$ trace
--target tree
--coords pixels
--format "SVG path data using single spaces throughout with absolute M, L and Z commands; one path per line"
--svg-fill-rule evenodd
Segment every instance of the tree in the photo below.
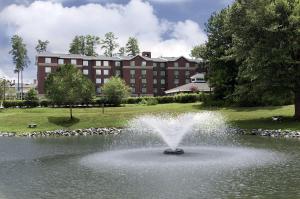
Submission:
M 87 100 L 91 100 L 94 96 L 95 90 L 93 83 L 87 78 L 75 67 L 72 65 L 68 64 L 58 68 L 56 72 L 50 74 L 45 81 L 45 85 L 46 95 L 49 99 L 55 103 L 60 104 L 68 104 L 70 109 L 70 119 L 73 119 L 72 111 L 72 107 L 73 107 L 75 103 L 79 103 L 84 102 Z
M 119 106 L 121 103 L 123 98 L 129 96 L 130 88 L 126 85 L 125 81 L 120 78 L 116 77 L 111 77 L 108 82 L 104 84 L 102 88 L 102 92 L 105 97 L 109 103 L 115 106 Z
M 28 57 L 27 55 L 27 51 L 26 46 L 23 42 L 23 40 L 20 36 L 16 35 L 15 35 L 11 38 L 11 42 L 12 48 L 9 53 L 10 55 L 11 53 L 13 60 L 14 65 L 15 63 L 15 67 L 14 71 L 18 73 L 18 93 L 20 93 L 19 78 L 20 72 L 21 74 L 21 93 L 20 97 L 22 101 L 23 97 L 23 72 L 25 68 L 27 68 L 30 62 Z
M 86 46 L 85 37 L 86 36 L 75 36 L 75 37 L 72 41 L 70 45 L 69 53 L 74 54 L 85 55 L 86 49 L 85 44 Z
M 114 34 L 113 32 L 109 32 L 105 34 L 105 38 L 101 41 L 101 46 L 102 44 L 101 48 L 104 49 L 105 52 L 103 53 L 107 56 L 112 57 L 115 49 L 116 49 L 120 46 L 119 45 L 116 41 L 118 39 Z
M 126 45 L 126 53 L 131 56 L 135 56 L 139 54 L 140 53 L 139 44 L 138 46 L 138 41 L 137 39 L 133 37 L 129 37 L 128 41 Z
M 96 48 L 100 43 L 100 38 L 96 36 L 88 35 L 86 36 L 85 37 L 85 55 L 88 56 L 97 56 L 98 54 L 96 52 Z
M 26 94 L 25 99 L 27 101 L 38 101 L 38 94 L 36 90 L 32 88 L 27 92 L 27 96 Z
M 200 44 L 202 45 L 198 45 L 194 47 L 191 51 L 191 57 L 198 59 L 200 58 L 201 59 L 205 60 L 206 58 L 206 53 L 207 49 L 205 44 Z
M 125 56 L 126 51 L 125 47 L 121 47 L 119 50 L 119 54 L 118 52 L 119 56 Z
M 300 27 L 300 0 L 241 0 L 235 2 L 232 7 L 230 15 L 230 27 L 233 32 L 234 42 L 234 47 L 237 60 L 241 61 L 238 76 L 238 86 L 235 93 L 240 97 L 244 97 L 245 94 L 252 93 L 263 98 L 269 96 L 284 97 L 294 95 L 295 103 L 295 118 L 300 120 Z
M 38 40 L 38 43 L 36 47 L 35 48 L 37 53 L 47 52 L 45 51 L 47 51 L 47 47 L 49 43 L 49 42 L 47 39 L 46 41 Z

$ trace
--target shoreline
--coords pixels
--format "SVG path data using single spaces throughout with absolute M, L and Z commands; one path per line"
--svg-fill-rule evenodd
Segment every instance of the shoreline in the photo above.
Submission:
M 81 129 L 71 130 L 61 129 L 50 131 L 41 131 L 24 133 L 8 132 L 1 132 L 0 130 L 0 137 L 26 137 L 30 138 L 41 137 L 67 137 L 84 136 L 88 136 L 111 135 L 117 135 L 121 134 L 123 129 L 125 128 L 117 128 L 113 127 L 109 128 L 95 128 L 91 127 L 93 128 Z M 230 128 L 230 132 L 231 132 L 238 135 L 252 135 L 265 137 L 284 138 L 296 138 L 300 139 L 300 131 L 288 130 L 274 129 L 276 130 L 258 129 L 250 129 Z

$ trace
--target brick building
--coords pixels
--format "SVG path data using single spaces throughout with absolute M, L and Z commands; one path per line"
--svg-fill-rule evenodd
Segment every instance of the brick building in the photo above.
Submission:
M 205 73 L 205 68 L 203 63 L 198 60 L 185 58 L 186 57 L 166 57 L 152 58 L 150 52 L 143 52 L 142 55 L 132 56 L 117 56 L 113 57 L 99 56 L 95 57 L 69 54 L 64 54 L 44 53 L 37 55 L 36 59 L 37 69 L 38 90 L 39 94 L 44 94 L 44 81 L 48 74 L 55 71 L 60 65 L 67 64 L 72 64 L 82 71 L 82 73 L 92 80 L 95 84 L 97 94 L 101 94 L 101 86 L 112 76 L 118 76 L 124 79 L 127 84 L 132 88 L 132 96 L 153 96 L 164 95 L 164 91 L 190 82 L 190 77 L 197 73 Z

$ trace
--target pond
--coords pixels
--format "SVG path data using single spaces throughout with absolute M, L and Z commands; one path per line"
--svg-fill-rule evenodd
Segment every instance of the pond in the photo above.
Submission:
M 34 199 L 41 198 L 45 199 L 60 198 L 68 199 L 83 198 L 95 199 L 128 198 L 132 199 L 169 198 L 175 199 L 224 198 L 300 198 L 300 141 L 291 139 L 279 139 L 250 136 L 231 136 L 224 138 L 212 138 L 208 136 L 194 136 L 185 138 L 180 146 L 185 150 L 185 154 L 181 156 L 167 156 L 162 153 L 166 146 L 158 137 L 146 135 L 134 136 L 126 134 L 115 136 L 66 137 L 54 138 L 0 138 L 0 199 L 23 199 L 27 198 Z

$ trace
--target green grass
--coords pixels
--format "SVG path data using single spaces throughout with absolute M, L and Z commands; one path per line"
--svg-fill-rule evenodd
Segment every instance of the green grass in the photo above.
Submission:
M 205 109 L 199 103 L 183 104 L 177 104 L 164 104 L 152 106 L 130 105 L 126 105 L 125 107 L 105 108 L 105 112 L 103 115 L 101 108 L 77 108 L 73 109 L 74 120 L 70 121 L 69 118 L 69 109 L 59 108 L 44 108 L 22 109 L 5 109 L 0 112 L 0 131 L 24 132 L 62 129 L 73 129 L 95 127 L 121 127 L 126 125 L 127 121 L 135 116 L 152 113 L 172 113 L 195 112 L 203 111 L 207 110 L 219 112 L 225 117 L 228 122 L 239 127 L 249 129 L 253 128 L 276 129 L 295 129 L 300 130 L 300 122 L 295 121 L 292 119 L 293 111 L 293 106 L 253 108 L 233 108 L 211 109 Z M 277 115 L 281 115 L 285 117 L 283 122 L 280 123 L 271 121 L 271 117 Z M 39 126 L 34 129 L 27 128 L 28 123 L 35 123 Z

